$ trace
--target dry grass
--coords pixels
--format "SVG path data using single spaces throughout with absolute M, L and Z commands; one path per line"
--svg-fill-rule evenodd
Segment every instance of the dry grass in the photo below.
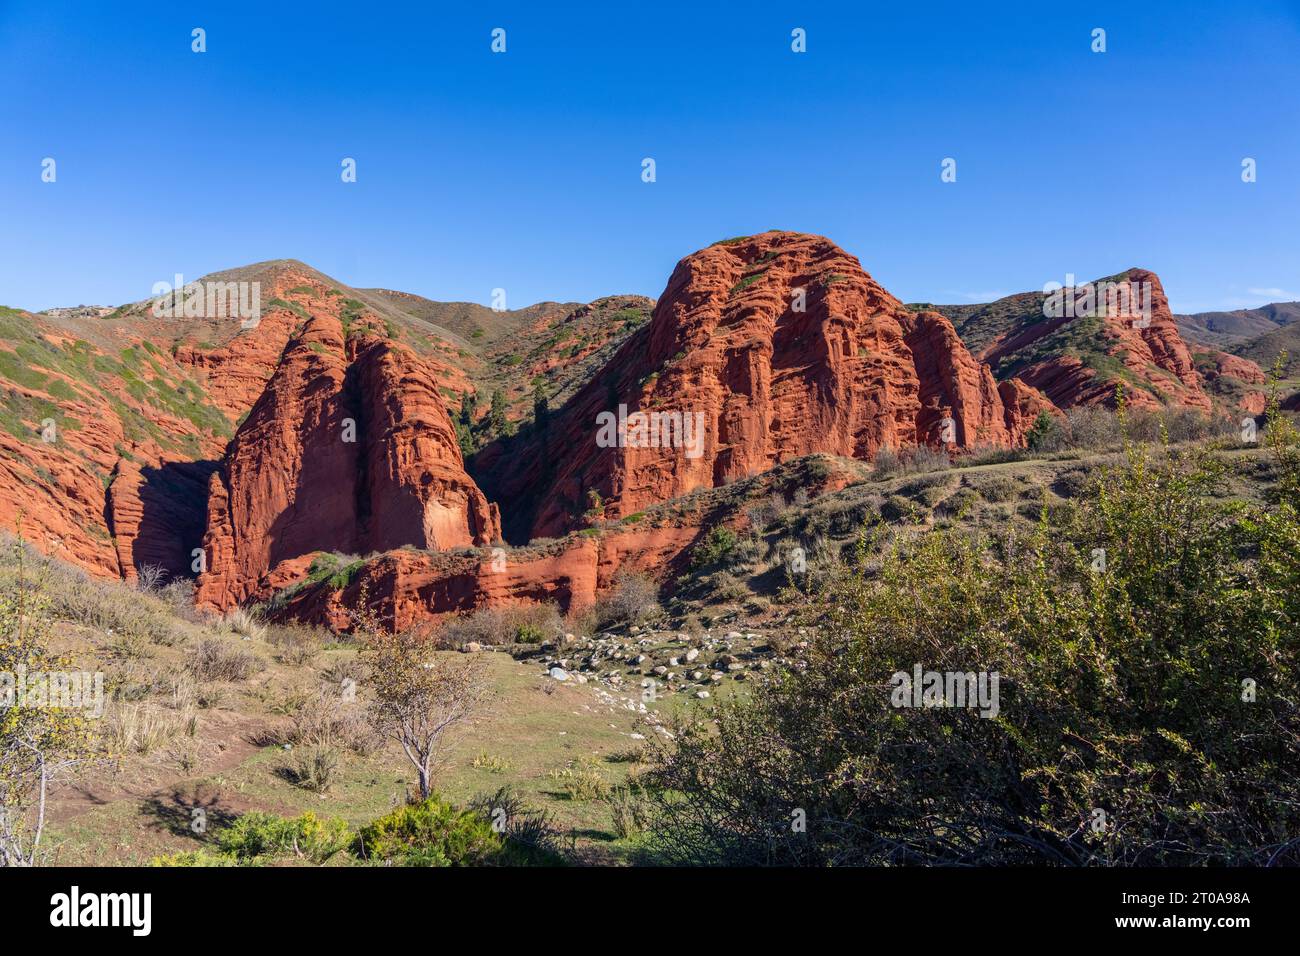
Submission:
M 118 702 L 111 705 L 107 714 L 105 733 L 113 753 L 120 755 L 135 755 L 148 756 L 180 735 L 193 736 L 197 729 L 196 719 L 192 707 L 174 710 L 147 701 L 138 703 Z
M 486 646 L 494 646 L 513 643 L 539 644 L 557 639 L 564 631 L 564 622 L 556 607 L 546 604 L 534 604 L 500 607 L 488 607 L 455 619 L 443 627 L 440 636 L 442 647 L 461 648 L 471 642 Z
M 226 614 L 221 623 L 222 628 L 236 635 L 256 640 L 265 640 L 267 633 L 267 628 L 260 617 L 256 612 L 243 608 L 235 608 Z
M 276 650 L 276 661 L 292 666 L 302 666 L 312 663 L 319 655 L 324 642 L 320 634 L 312 628 L 298 625 L 276 625 L 268 628 L 266 632 L 268 641 Z
M 251 653 L 232 645 L 225 638 L 209 637 L 201 640 L 190 653 L 186 665 L 196 680 L 205 682 L 214 681 L 244 681 L 263 669 L 264 663 Z

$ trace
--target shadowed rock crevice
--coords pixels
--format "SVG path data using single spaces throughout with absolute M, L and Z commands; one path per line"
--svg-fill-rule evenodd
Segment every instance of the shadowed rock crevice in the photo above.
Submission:
M 354 331 L 345 339 L 343 324 L 334 316 L 313 316 L 287 350 L 265 392 L 232 441 L 210 501 L 205 542 L 210 570 L 200 578 L 198 599 L 201 605 L 224 608 L 272 590 L 278 581 L 298 574 L 314 551 L 363 553 L 412 546 L 437 550 L 490 542 L 499 537 L 497 513 L 464 470 L 456 437 L 430 368 L 412 351 L 368 330 Z
M 206 522 L 208 482 L 218 467 L 217 461 L 167 462 L 158 467 L 141 466 L 122 458 L 115 470 L 105 496 L 104 516 L 117 551 L 123 579 L 134 580 L 146 566 L 161 569 L 167 579 L 194 577 L 192 551 L 200 546 Z

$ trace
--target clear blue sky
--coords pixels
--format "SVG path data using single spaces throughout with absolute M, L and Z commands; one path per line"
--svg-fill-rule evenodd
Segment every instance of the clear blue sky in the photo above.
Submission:
M 827 234 L 889 289 L 905 301 L 968 302 L 1140 265 L 1159 271 L 1177 311 L 1227 308 L 1300 297 L 1300 6 L 1295 2 L 1054 4 L 840 3 L 419 4 L 375 3 L 80 3 L 0 2 L 0 303 L 36 309 L 78 303 L 114 304 L 147 296 L 153 283 L 272 258 L 297 257 L 351 285 L 392 287 L 437 299 L 488 302 L 493 288 L 506 288 L 511 308 L 541 299 L 584 300 L 620 291 L 659 295 L 677 259 L 722 237 L 779 227 Z M 1242 184 L 1239 165 L 1244 156 L 1258 160 L 1258 183 Z M 358 183 L 340 182 L 341 158 L 357 159 Z M 940 183 L 942 158 L 957 158 L 957 183 Z M 507 29 L 507 53 L 489 52 L 492 28 Z M 808 53 L 790 52 L 792 28 L 806 28 Z M 206 28 L 208 52 L 192 54 L 190 30 Z M 1090 52 L 1092 28 L 1107 29 L 1107 53 Z M 42 158 L 57 159 L 57 183 L 40 182 Z M 657 183 L 641 182 L 642 157 L 657 160 Z

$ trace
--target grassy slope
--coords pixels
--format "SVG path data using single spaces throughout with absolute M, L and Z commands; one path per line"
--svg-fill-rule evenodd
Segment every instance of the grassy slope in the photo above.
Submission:
M 394 744 L 369 759 L 345 753 L 337 782 L 324 797 L 294 785 L 284 774 L 293 757 L 276 744 L 260 746 L 253 742 L 259 731 L 288 721 L 270 709 L 299 690 L 314 689 L 323 664 L 356 651 L 337 650 L 324 653 L 315 665 L 293 665 L 275 662 L 245 685 L 227 685 L 217 708 L 198 711 L 198 732 L 190 739 L 183 729 L 148 755 L 129 754 L 116 772 L 93 773 L 84 792 L 65 790 L 55 808 L 49 843 L 59 865 L 116 865 L 145 863 L 155 855 L 197 848 L 202 842 L 190 829 L 191 807 L 203 806 L 214 826 L 227 817 L 257 808 L 292 816 L 307 810 L 361 824 L 386 812 L 414 786 L 414 773 Z M 488 656 L 496 700 L 490 713 L 462 736 L 438 778 L 438 790 L 458 803 L 511 782 L 518 787 L 531 805 L 545 807 L 564 831 L 573 830 L 584 852 L 616 856 L 623 847 L 614 846 L 607 803 L 566 800 L 549 773 L 580 761 L 592 764 L 613 784 L 625 778 L 630 764 L 604 759 L 629 747 L 638 722 L 634 714 L 599 702 L 593 685 L 560 685 L 541 675 L 540 668 L 499 653 Z M 204 755 L 187 773 L 179 761 L 186 749 Z M 497 769 L 473 767 L 479 754 L 496 758 Z M 254 649 L 270 659 L 270 649 L 254 644 Z

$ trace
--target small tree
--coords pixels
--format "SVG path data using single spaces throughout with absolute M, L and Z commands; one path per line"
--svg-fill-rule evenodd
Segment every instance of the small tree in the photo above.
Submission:
M 477 655 L 436 655 L 426 635 L 410 630 L 397 633 L 370 632 L 367 636 L 371 687 L 375 696 L 369 710 L 374 724 L 384 735 L 398 742 L 417 772 L 421 799 L 428 799 L 432 792 L 432 777 L 450 745 L 455 729 L 478 713 L 488 696 L 488 684 L 482 658 Z
M 49 652 L 52 617 L 45 576 L 28 578 L 26 547 L 20 536 L 11 546 L 15 571 L 0 590 L 0 721 L 0 866 L 33 866 L 36 862 L 44 829 L 48 787 L 69 769 L 95 755 L 95 740 L 90 716 L 83 710 L 60 706 L 58 701 L 27 703 L 18 700 L 16 680 L 72 671 L 70 659 Z
M 463 393 L 459 413 L 454 424 L 457 439 L 463 458 L 468 458 L 478 449 L 474 434 L 477 397 L 473 392 L 468 391 Z
M 490 409 L 486 421 L 487 435 L 492 438 L 510 434 L 512 430 L 507 415 L 507 406 L 506 397 L 503 391 L 497 389 L 492 393 Z
M 534 414 L 534 427 L 539 430 L 545 429 L 549 423 L 549 399 L 543 384 L 538 382 L 533 392 Z
M 1061 429 L 1054 416 L 1049 412 L 1045 410 L 1039 413 L 1026 437 L 1027 447 L 1031 450 L 1037 451 L 1054 449 L 1059 445 L 1061 437 Z

